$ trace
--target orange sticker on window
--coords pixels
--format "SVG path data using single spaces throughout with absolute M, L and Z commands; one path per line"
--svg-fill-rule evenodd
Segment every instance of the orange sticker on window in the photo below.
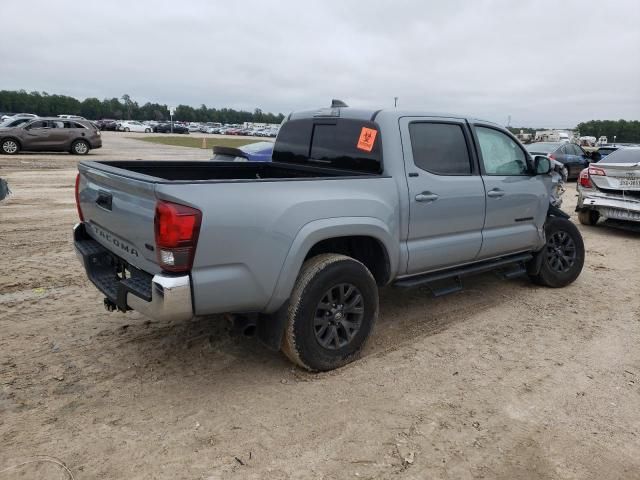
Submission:
M 357 147 L 359 149 L 367 152 L 371 152 L 373 148 L 377 134 L 377 130 L 369 128 L 363 127 L 361 131 Z

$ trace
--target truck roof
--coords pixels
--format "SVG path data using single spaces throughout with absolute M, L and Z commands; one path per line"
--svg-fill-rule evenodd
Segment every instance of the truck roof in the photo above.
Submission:
M 286 120 L 314 118 L 325 118 L 330 117 L 374 121 L 380 118 L 391 119 L 391 120 L 403 117 L 426 117 L 449 118 L 472 121 L 477 121 L 498 126 L 504 128 L 503 126 L 487 120 L 456 114 L 420 110 L 400 109 L 393 108 L 387 109 L 364 109 L 349 107 L 325 107 L 312 110 L 299 111 L 291 113 Z

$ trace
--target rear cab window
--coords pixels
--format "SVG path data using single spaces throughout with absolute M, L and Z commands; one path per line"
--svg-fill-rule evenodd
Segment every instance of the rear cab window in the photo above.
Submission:
M 350 171 L 359 173 L 372 174 L 382 173 L 382 155 L 381 140 L 379 128 L 374 122 L 351 119 L 335 119 L 302 119 L 290 120 L 282 125 L 275 144 L 272 158 L 273 162 L 285 163 Z

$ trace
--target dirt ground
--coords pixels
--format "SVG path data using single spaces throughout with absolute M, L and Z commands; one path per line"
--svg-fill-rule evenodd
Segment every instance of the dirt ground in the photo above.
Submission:
M 525 279 L 506 281 L 489 274 L 466 281 L 465 291 L 434 300 L 426 290 L 382 290 L 380 321 L 361 361 L 327 374 L 310 374 L 293 367 L 279 354 L 268 351 L 255 340 L 232 336 L 222 317 L 199 318 L 189 322 L 154 322 L 136 313 L 117 314 L 104 311 L 102 297 L 86 278 L 72 250 L 71 228 L 77 218 L 73 190 L 77 157 L 65 154 L 26 154 L 14 157 L 0 156 L 0 177 L 7 179 L 14 194 L 0 205 L 0 480 L 19 478 L 65 478 L 88 479 L 331 479 L 354 478 L 447 479 L 640 479 L 640 235 L 603 227 L 580 227 L 587 249 L 585 269 L 576 283 L 559 291 L 534 286 Z M 104 149 L 90 153 L 92 159 L 209 158 L 207 150 L 152 145 L 117 134 L 106 134 Z M 565 196 L 565 211 L 572 212 L 575 200 L 573 185 Z

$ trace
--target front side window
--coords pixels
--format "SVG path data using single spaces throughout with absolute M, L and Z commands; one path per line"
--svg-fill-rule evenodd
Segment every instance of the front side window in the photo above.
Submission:
M 418 122 L 409 124 L 409 128 L 414 162 L 417 167 L 428 172 L 440 175 L 470 175 L 472 170 L 467 145 L 462 127 L 456 124 L 423 123 Z
M 504 175 L 509 176 L 528 175 L 528 168 L 526 158 L 524 152 L 515 141 L 505 134 L 495 129 L 484 127 L 476 127 L 476 133 L 483 162 L 486 175 Z

